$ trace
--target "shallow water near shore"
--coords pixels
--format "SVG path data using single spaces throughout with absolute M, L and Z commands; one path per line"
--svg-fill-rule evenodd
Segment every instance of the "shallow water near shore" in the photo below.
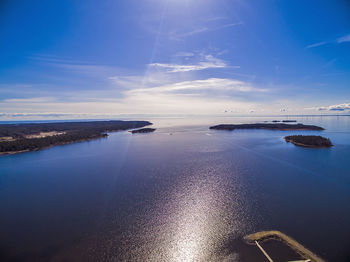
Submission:
M 225 123 L 251 123 L 287 119 L 283 117 L 221 117 L 143 118 L 138 120 L 150 120 L 158 130 L 149 134 L 131 134 L 125 131 L 113 133 L 107 138 L 55 147 L 39 151 L 0 157 L 0 261 L 264 261 L 257 248 L 243 243 L 242 239 L 244 235 L 264 230 L 279 230 L 290 236 L 320 256 L 329 261 L 348 261 L 350 254 L 348 239 L 350 232 L 350 116 L 329 116 L 325 117 L 292 117 L 301 123 L 323 126 L 326 131 L 289 131 L 247 130 L 225 131 L 209 130 L 210 125 Z M 295 134 L 313 134 L 329 137 L 335 146 L 327 149 L 315 149 L 298 147 L 284 141 L 282 137 Z

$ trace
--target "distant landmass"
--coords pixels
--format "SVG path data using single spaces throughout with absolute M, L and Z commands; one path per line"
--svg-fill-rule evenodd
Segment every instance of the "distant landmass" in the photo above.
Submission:
M 332 147 L 333 145 L 329 138 L 326 138 L 321 136 L 317 136 L 307 135 L 309 136 L 303 135 L 293 135 L 291 136 L 287 136 L 283 138 L 286 140 L 284 141 L 293 143 L 295 145 L 305 147 L 312 147 L 316 148 L 323 147 Z
M 211 126 L 210 129 L 219 130 L 227 130 L 231 131 L 237 129 L 259 129 L 280 130 L 290 130 L 294 131 L 299 130 L 314 130 L 319 131 L 324 130 L 324 128 L 317 126 L 313 125 L 295 124 L 276 123 L 270 124 L 272 123 L 257 123 L 253 124 L 222 124 L 214 126 Z
M 139 133 L 148 133 L 153 132 L 157 129 L 153 128 L 141 128 L 143 129 L 139 129 L 130 131 L 132 134 Z
M 283 122 L 284 123 L 297 122 L 297 120 L 273 120 L 270 122 L 276 123 Z
M 291 122 L 297 122 L 297 120 L 282 120 L 282 122 L 286 123 Z
M 42 149 L 47 147 L 100 138 L 107 137 L 107 132 L 126 130 L 137 128 L 141 128 L 153 124 L 147 121 L 118 121 L 99 121 L 77 122 L 42 123 L 10 124 L 0 124 L 0 154 L 7 154 L 24 152 Z

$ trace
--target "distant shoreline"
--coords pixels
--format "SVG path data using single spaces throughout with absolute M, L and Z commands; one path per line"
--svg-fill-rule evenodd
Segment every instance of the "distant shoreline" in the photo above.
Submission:
M 289 131 L 321 131 L 325 129 L 323 128 L 318 126 L 312 125 L 296 124 L 276 123 L 270 124 L 272 123 L 257 123 L 253 124 L 223 124 L 212 126 L 208 129 L 219 130 L 223 130 L 232 131 L 238 129 L 263 129 L 270 130 Z
M 57 146 L 69 145 L 70 144 L 78 143 L 91 141 L 103 138 L 106 138 L 108 135 L 105 136 L 97 137 L 89 139 L 76 140 L 74 141 L 62 143 L 55 144 L 45 147 L 35 149 L 31 150 L 30 149 L 26 150 L 18 151 L 12 151 L 0 152 L 0 156 L 8 155 L 19 154 L 23 153 L 39 151 L 51 148 Z
M 78 142 L 82 142 L 102 138 L 108 136 L 107 132 L 113 132 L 145 127 L 153 124 L 147 121 L 98 121 L 76 122 L 35 123 L 17 124 L 4 124 L 0 125 L 0 155 L 16 154 L 25 152 L 42 150 L 53 146 L 60 145 L 70 144 Z
M 15 119 L 0 120 L 0 124 L 23 123 L 52 123 L 73 122 L 77 122 L 100 121 L 113 121 L 117 119 L 122 119 L 129 120 L 135 118 L 166 118 L 189 117 L 247 117 L 252 118 L 256 117 L 260 118 L 267 117 L 279 117 L 283 118 L 294 117 L 341 117 L 343 116 L 350 117 L 350 114 L 310 114 L 300 115 L 300 114 L 282 115 L 234 115 L 226 113 L 222 113 L 220 114 L 215 114 L 211 115 L 205 114 L 173 114 L 169 115 L 165 114 L 164 115 L 144 114 L 131 114 L 124 116 L 121 115 L 109 118 L 87 118 L 83 119 L 77 118 L 65 118 L 57 120 L 58 119 L 45 119 L 41 120 L 37 119 L 30 119 L 32 120 L 25 119 L 13 120 Z

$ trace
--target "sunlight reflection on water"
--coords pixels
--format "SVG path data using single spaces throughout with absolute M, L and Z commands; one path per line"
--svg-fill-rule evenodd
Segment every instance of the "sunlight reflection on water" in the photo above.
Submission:
M 220 167 L 218 162 L 218 166 L 208 166 L 190 170 L 192 174 L 183 177 L 177 183 L 173 185 L 171 192 L 160 192 L 159 201 L 152 213 L 153 219 L 141 229 L 143 237 L 143 242 L 148 244 L 142 248 L 134 251 L 134 256 L 145 261 L 219 261 L 230 258 L 230 261 L 236 261 L 232 259 L 238 258 L 237 253 L 225 254 L 221 252 L 222 247 L 225 242 L 239 232 L 245 229 L 247 221 L 243 216 L 239 190 L 241 186 L 238 179 L 232 179 L 232 173 L 229 180 L 228 172 L 222 164 Z M 231 194 L 233 190 L 236 194 Z

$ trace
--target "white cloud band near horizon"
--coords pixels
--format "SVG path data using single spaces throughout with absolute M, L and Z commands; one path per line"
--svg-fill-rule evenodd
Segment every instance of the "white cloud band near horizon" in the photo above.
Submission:
M 274 96 L 275 90 L 268 85 L 251 81 L 243 81 L 232 72 L 232 68 L 239 70 L 240 66 L 231 66 L 227 61 L 218 58 L 212 54 L 193 52 L 178 52 L 172 57 L 178 63 L 152 63 L 148 65 L 143 73 L 129 75 L 123 74 L 126 70 L 109 66 L 75 62 L 48 58 L 38 62 L 48 66 L 57 67 L 72 74 L 72 80 L 76 76 L 96 82 L 96 85 L 82 91 L 73 91 L 68 88 L 61 90 L 60 86 L 54 87 L 52 91 L 39 94 L 33 83 L 18 84 L 13 88 L 9 86 L 1 90 L 6 94 L 6 99 L 0 100 L 0 115 L 15 114 L 19 117 L 25 114 L 45 115 L 41 112 L 51 112 L 46 115 L 78 114 L 83 115 L 146 114 L 184 114 L 188 113 L 203 114 L 217 114 L 225 111 L 245 114 L 250 113 L 297 112 L 302 113 L 298 108 L 305 109 L 305 106 L 298 105 L 288 100 L 281 100 L 281 96 Z M 328 111 L 336 111 L 347 110 L 346 103 L 341 106 L 330 107 Z M 23 92 L 25 86 L 26 93 Z
M 169 73 L 175 73 L 184 72 L 197 71 L 209 69 L 222 68 L 227 68 L 228 64 L 224 61 L 211 55 L 205 55 L 203 61 L 193 64 L 181 64 L 159 63 L 152 63 L 148 65 L 155 68 L 164 69 Z M 230 66 L 230 68 L 240 68 L 240 66 Z
M 318 107 L 317 110 L 320 111 L 326 111 L 324 110 L 331 111 L 343 111 L 350 110 L 350 103 L 342 103 L 344 104 L 339 104 L 335 105 L 327 106 Z
M 245 82 L 233 79 L 215 78 L 207 78 L 209 79 L 186 81 L 174 83 L 169 85 L 159 86 L 148 88 L 133 89 L 127 92 L 127 94 L 134 94 L 149 93 L 153 94 L 168 93 L 181 93 L 186 92 L 189 94 L 200 94 L 200 92 L 210 91 L 211 90 L 216 91 L 216 94 L 221 94 L 219 93 L 224 91 L 245 92 L 267 92 L 268 89 L 254 87 L 250 84 Z

